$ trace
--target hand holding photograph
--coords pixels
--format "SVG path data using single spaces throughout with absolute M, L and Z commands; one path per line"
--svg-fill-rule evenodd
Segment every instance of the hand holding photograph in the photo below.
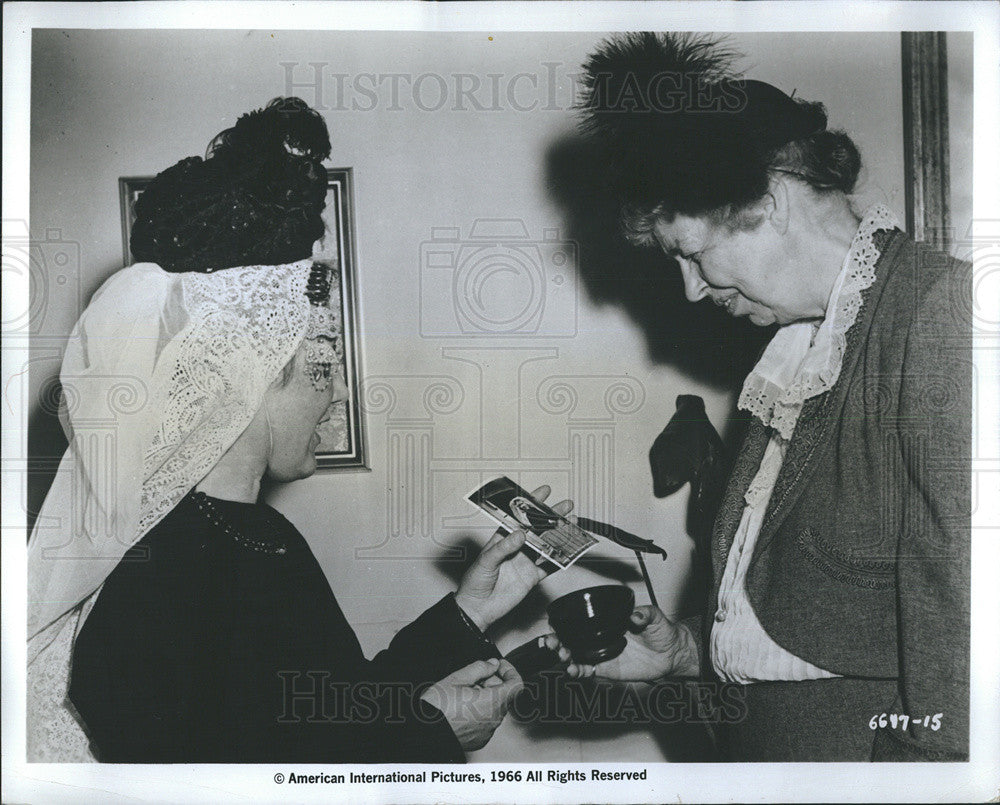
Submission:
M 491 481 L 469 494 L 467 500 L 478 507 L 508 531 L 524 530 L 526 537 L 524 548 L 529 550 L 538 565 L 550 573 L 568 567 L 574 563 L 597 543 L 596 539 L 546 505 L 537 501 L 524 489 L 505 476 Z

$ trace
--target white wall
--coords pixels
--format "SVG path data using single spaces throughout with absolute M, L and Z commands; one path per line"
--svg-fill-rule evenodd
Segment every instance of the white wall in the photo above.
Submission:
M 972 220 L 973 174 L 972 156 L 973 136 L 973 83 L 972 66 L 973 34 L 968 32 L 951 32 L 947 34 L 948 66 L 950 176 L 951 186 L 951 223 L 955 233 L 955 246 L 952 253 L 963 259 L 968 259 L 969 247 L 963 239 L 967 237 Z
M 600 37 L 590 34 L 371 34 L 296 32 L 153 32 L 49 31 L 35 34 L 34 52 L 30 227 L 36 238 L 53 228 L 80 247 L 83 298 L 122 262 L 117 177 L 154 174 L 187 155 L 202 154 L 210 138 L 246 111 L 287 92 L 285 62 L 297 62 L 294 79 L 303 83 L 313 76 L 312 62 L 323 62 L 324 87 L 299 87 L 294 92 L 315 105 L 334 107 L 339 103 L 333 74 L 390 73 L 444 76 L 451 96 L 441 111 L 421 112 L 404 84 L 396 109 L 384 83 L 373 111 L 327 109 L 335 165 L 354 167 L 364 374 L 390 386 L 399 394 L 395 410 L 371 412 L 368 423 L 371 471 L 319 475 L 277 491 L 272 501 L 307 535 L 365 649 L 375 651 L 405 621 L 451 588 L 457 564 L 439 561 L 443 551 L 467 538 L 482 542 L 492 530 L 461 498 L 478 481 L 506 471 L 528 485 L 552 482 L 557 498 L 568 492 L 571 432 L 601 434 L 592 447 L 606 451 L 604 491 L 582 500 L 580 513 L 612 517 L 615 524 L 663 544 L 671 559 L 650 562 L 661 603 L 669 613 L 678 608 L 692 547 L 683 525 L 686 492 L 662 501 L 652 497 L 646 451 L 671 414 L 677 393 L 701 393 L 713 420 L 722 425 L 733 405 L 732 391 L 685 375 L 660 356 L 651 358 L 643 335 L 627 314 L 613 306 L 597 306 L 583 287 L 562 286 L 536 338 L 421 337 L 420 246 L 436 227 L 459 227 L 464 238 L 477 218 L 522 220 L 534 241 L 548 228 L 567 229 L 547 186 L 546 152 L 573 131 L 569 78 Z M 750 75 L 828 105 L 831 124 L 854 133 L 867 162 L 862 201 L 885 201 L 903 218 L 899 40 L 897 34 L 736 35 Z M 676 748 L 645 731 L 534 733 L 508 721 L 478 759 L 657 760 L 670 757 Z M 403 432 L 431 441 L 431 506 L 422 525 L 393 532 L 387 493 L 391 480 L 389 450 Z M 628 555 L 606 548 L 600 555 L 622 561 L 569 570 L 543 582 L 541 595 L 497 639 L 504 650 L 544 630 L 544 600 L 629 570 Z M 455 109 L 454 73 L 470 73 L 503 89 L 498 112 Z M 71 328 L 76 304 L 55 295 L 47 304 L 45 330 L 54 341 L 37 340 L 40 356 Z M 537 75 L 539 89 L 519 78 L 515 103 L 546 102 L 548 70 L 556 71 L 556 109 L 518 112 L 505 95 L 516 73 Z M 571 413 L 538 395 L 556 375 L 578 391 L 580 404 Z M 31 372 L 32 394 L 57 368 L 53 350 Z M 437 381 L 458 396 L 426 405 L 423 393 Z M 434 105 L 438 83 L 425 78 L 423 102 Z M 607 407 L 604 394 L 617 383 L 622 394 Z M 370 98 L 354 92 L 350 97 L 366 107 Z M 646 593 L 632 580 L 640 602 Z

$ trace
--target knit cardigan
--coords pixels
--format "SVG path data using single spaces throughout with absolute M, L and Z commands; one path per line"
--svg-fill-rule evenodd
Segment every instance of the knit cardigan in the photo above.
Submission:
M 967 759 L 969 719 L 971 398 L 972 376 L 971 266 L 916 244 L 897 229 L 876 235 L 880 252 L 874 284 L 863 292 L 863 308 L 848 335 L 841 373 L 834 388 L 807 401 L 797 422 L 756 543 L 746 581 L 747 596 L 762 626 L 775 642 L 802 659 L 843 676 L 843 680 L 745 685 L 746 715 L 722 734 L 733 759 L 791 760 L 921 760 Z M 769 435 L 768 429 L 754 419 L 739 452 L 714 525 L 711 548 L 714 583 L 705 618 L 688 624 L 701 639 L 703 669 L 711 675 L 707 649 L 719 584 L 744 505 L 744 495 L 759 466 Z

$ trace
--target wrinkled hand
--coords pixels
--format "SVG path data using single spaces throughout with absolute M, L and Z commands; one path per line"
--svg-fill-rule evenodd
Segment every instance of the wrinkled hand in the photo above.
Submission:
M 524 543 L 525 535 L 523 531 L 515 531 L 506 536 L 502 530 L 497 530 L 462 579 L 455 597 L 457 603 L 482 631 L 516 606 L 525 596 L 547 573 L 534 564 L 529 557 L 519 552 Z M 558 513 L 565 516 L 573 509 L 572 501 L 565 500 L 551 507 Z M 552 490 L 547 486 L 541 486 L 531 494 L 536 500 L 544 501 Z
M 697 676 L 699 672 L 698 649 L 693 637 L 686 628 L 670 622 L 656 606 L 638 606 L 632 614 L 630 632 L 626 634 L 627 644 L 622 654 L 611 660 L 595 665 L 570 663 L 566 672 L 573 677 L 598 676 L 621 681 L 652 681 L 669 676 Z M 571 660 L 570 653 L 560 642 L 554 633 L 545 637 L 547 647 L 558 652 L 563 661 Z
M 489 740 L 505 716 L 511 701 L 523 687 L 523 682 L 514 667 L 506 660 L 491 659 L 473 662 L 446 677 L 427 690 L 421 698 L 444 715 L 464 751 L 472 751 L 483 747 Z

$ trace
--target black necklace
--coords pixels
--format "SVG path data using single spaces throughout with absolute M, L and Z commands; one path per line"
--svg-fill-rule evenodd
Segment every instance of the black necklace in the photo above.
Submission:
M 191 499 L 198 511 L 225 534 L 238 544 L 256 552 L 274 555 L 281 555 L 286 553 L 287 549 L 284 541 L 277 537 L 275 541 L 259 540 L 247 537 L 229 523 L 209 496 L 199 491 L 192 491 L 190 495 Z

